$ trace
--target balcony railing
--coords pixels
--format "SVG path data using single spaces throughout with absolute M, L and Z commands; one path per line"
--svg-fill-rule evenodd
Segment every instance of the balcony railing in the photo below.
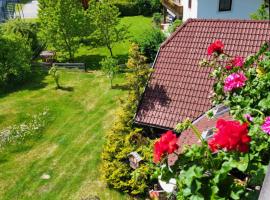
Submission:
M 183 15 L 183 6 L 181 5 L 181 1 L 179 0 L 163 0 L 161 1 L 163 5 L 164 6 L 171 11 L 179 18 L 181 18 Z

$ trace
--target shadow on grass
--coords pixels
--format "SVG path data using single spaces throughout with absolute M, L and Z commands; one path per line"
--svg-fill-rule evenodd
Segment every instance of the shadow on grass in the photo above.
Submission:
M 87 70 L 100 70 L 101 68 L 100 63 L 102 60 L 103 59 L 107 57 L 103 55 L 81 55 L 76 57 L 75 62 L 85 63 L 86 65 Z M 119 64 L 125 64 L 127 62 L 128 58 L 128 54 L 124 54 L 122 55 L 118 55 L 114 56 L 118 61 Z
M 125 90 L 129 90 L 129 86 L 126 84 L 118 85 L 120 84 L 116 84 L 112 86 L 112 89 Z
M 76 56 L 75 62 L 81 62 L 86 64 L 87 71 L 88 70 L 98 70 L 100 69 L 100 65 L 99 63 L 107 56 L 95 55 L 82 55 L 77 57 Z
M 59 88 L 55 88 L 57 89 L 69 92 L 73 92 L 74 91 L 74 87 L 66 86 L 60 86 Z
M 9 94 L 20 90 L 20 91 L 25 90 L 37 90 L 43 88 L 47 86 L 47 83 L 44 82 L 44 78 L 48 75 L 48 70 L 43 68 L 39 66 L 34 66 L 32 69 L 32 71 L 27 78 L 27 79 L 28 80 L 23 83 L 14 85 L 13 84 L 9 84 L 7 88 L 0 88 L 0 98 L 9 95 Z

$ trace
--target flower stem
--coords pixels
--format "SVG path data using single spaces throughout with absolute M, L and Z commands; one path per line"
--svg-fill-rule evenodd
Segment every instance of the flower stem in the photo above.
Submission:
M 203 146 L 207 149 L 207 155 L 208 153 L 207 157 L 209 158 L 212 168 L 216 167 L 215 166 L 213 162 L 213 159 L 211 151 L 209 150 L 207 142 L 201 137 L 201 134 L 197 127 L 195 126 L 191 123 L 190 122 L 190 127 L 195 134 L 201 142 Z
M 252 108 L 251 110 L 256 112 L 260 114 L 264 117 L 265 117 L 264 113 L 257 109 Z

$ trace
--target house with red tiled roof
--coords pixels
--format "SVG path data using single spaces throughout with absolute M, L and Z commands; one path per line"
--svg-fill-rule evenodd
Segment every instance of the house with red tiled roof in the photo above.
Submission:
M 160 130 L 167 130 L 174 129 L 177 124 L 188 118 L 194 122 L 202 132 L 207 130 L 215 126 L 215 120 L 208 120 L 204 114 L 213 108 L 209 95 L 211 93 L 214 82 L 210 77 L 211 68 L 200 67 L 198 62 L 207 57 L 207 47 L 217 39 L 222 41 L 225 45 L 225 51 L 232 55 L 246 57 L 257 52 L 265 41 L 270 41 L 270 21 L 238 20 L 217 20 L 195 19 L 190 19 L 185 23 L 170 37 L 162 44 L 158 53 L 153 67 L 154 69 L 139 105 L 135 118 L 135 123 L 141 125 L 156 128 Z M 188 144 L 191 139 L 191 134 L 187 132 L 181 135 Z M 222 113 L 217 112 L 220 116 L 229 118 L 228 113 Z

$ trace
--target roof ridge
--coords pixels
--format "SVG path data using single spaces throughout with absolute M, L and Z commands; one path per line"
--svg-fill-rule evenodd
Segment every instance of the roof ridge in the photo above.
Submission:
M 214 19 L 198 18 L 191 18 L 189 19 L 185 22 L 190 21 L 188 22 L 199 21 L 205 21 L 216 22 L 214 21 L 218 22 L 220 21 L 231 22 L 245 22 L 260 23 L 269 23 L 270 25 L 270 20 L 260 20 L 244 19 Z
M 162 48 L 168 44 L 182 29 L 186 27 L 186 25 L 192 22 L 201 22 L 199 21 L 206 22 L 231 22 L 250 23 L 269 23 L 269 29 L 270 27 L 270 20 L 261 20 L 243 19 L 212 19 L 194 18 L 190 18 L 186 20 L 181 26 L 177 28 L 175 32 L 170 35 L 160 46 L 160 48 Z

